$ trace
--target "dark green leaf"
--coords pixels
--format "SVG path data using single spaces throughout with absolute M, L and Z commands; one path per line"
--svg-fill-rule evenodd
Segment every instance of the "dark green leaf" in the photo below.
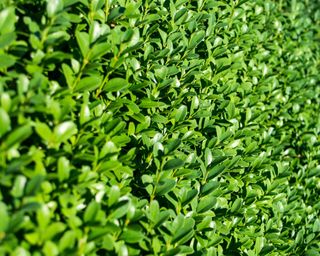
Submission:
M 211 196 L 206 196 L 208 197 L 201 198 L 201 200 L 199 200 L 199 203 L 197 209 L 197 213 L 203 213 L 209 210 L 215 205 L 217 201 L 215 197 Z
M 176 184 L 176 182 L 174 180 L 166 179 L 161 181 L 156 185 L 156 194 L 160 196 L 165 194 L 172 190 Z
M 166 170 L 177 169 L 183 166 L 184 165 L 184 161 L 178 158 L 174 158 L 176 159 L 171 159 L 165 163 L 164 167 L 163 165 L 163 170 Z

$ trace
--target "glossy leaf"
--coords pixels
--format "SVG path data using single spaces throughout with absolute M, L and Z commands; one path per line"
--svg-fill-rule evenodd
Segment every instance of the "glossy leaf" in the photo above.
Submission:
M 113 92 L 122 90 L 128 87 L 128 83 L 125 79 L 121 78 L 114 78 L 110 80 L 105 84 L 104 89 L 107 92 Z
M 4 135 L 7 132 L 11 130 L 11 121 L 9 116 L 7 112 L 2 108 L 0 108 L 0 124 L 1 122 L 0 131 L 0 137 Z
M 71 121 L 68 121 L 64 122 L 55 127 L 54 132 L 53 131 L 56 141 L 61 142 L 63 142 L 67 140 L 72 136 L 77 133 L 77 128 L 75 124 Z

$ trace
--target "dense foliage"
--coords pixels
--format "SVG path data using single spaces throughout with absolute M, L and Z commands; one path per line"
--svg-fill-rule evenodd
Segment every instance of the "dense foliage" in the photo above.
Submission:
M 300 255 L 313 256 L 320 255 L 320 86 L 320 6 L 318 1 L 302 0 L 197 0 L 47 0 L 2 0 L 0 4 L 0 255 L 123 255 Z

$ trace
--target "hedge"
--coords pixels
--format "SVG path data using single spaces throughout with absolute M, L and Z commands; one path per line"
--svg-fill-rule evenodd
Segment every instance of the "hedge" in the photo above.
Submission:
M 320 255 L 320 73 L 320 6 L 317 0 L 197 0 L 1 0 L 0 8 L 0 255 L 26 256 L 85 255 L 249 255 Z

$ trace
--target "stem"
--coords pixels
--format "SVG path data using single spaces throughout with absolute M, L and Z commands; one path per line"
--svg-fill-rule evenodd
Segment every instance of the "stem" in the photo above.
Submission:
M 108 72 L 107 73 L 99 87 L 96 93 L 96 97 L 98 97 L 100 94 L 105 84 L 108 80 L 109 79 L 109 75 L 112 73 L 110 71 Z
M 75 87 L 76 87 L 80 80 L 82 76 L 84 68 L 85 68 L 88 63 L 89 63 L 88 58 L 90 54 L 91 50 L 89 50 L 87 54 L 83 60 L 82 63 L 80 70 L 78 74 L 71 87 L 72 92 Z
M 49 31 L 50 27 L 54 24 L 56 16 L 55 16 L 51 18 L 48 25 L 47 25 L 43 31 L 42 35 L 41 36 L 41 41 L 40 41 L 42 49 L 41 50 L 43 49 L 43 45 L 45 42 L 48 36 Z

